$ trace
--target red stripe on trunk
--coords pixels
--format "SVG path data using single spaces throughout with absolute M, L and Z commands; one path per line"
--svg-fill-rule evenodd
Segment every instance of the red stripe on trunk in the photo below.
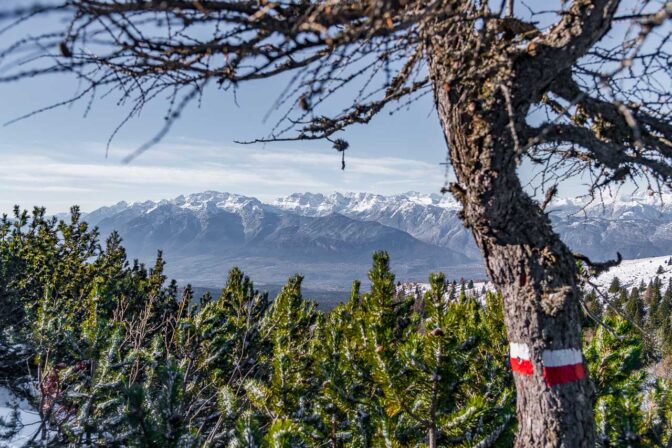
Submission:
M 526 359 L 514 358 L 510 358 L 511 367 L 513 372 L 516 372 L 525 375 L 533 375 L 533 365 L 531 361 Z
M 552 386 L 580 380 L 585 377 L 585 368 L 582 362 L 577 364 L 554 367 L 545 367 L 543 370 L 543 375 L 547 385 Z

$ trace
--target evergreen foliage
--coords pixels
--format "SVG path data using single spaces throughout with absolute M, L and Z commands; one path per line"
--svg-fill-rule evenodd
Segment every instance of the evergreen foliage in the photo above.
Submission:
M 52 446 L 227 447 L 511 447 L 515 428 L 515 396 L 509 367 L 501 295 L 489 292 L 477 300 L 464 280 L 448 282 L 442 273 L 431 274 L 425 296 L 399 294 L 386 252 L 374 253 L 367 291 L 355 280 L 349 299 L 325 314 L 301 295 L 301 276 L 292 276 L 274 301 L 259 291 L 239 269 L 232 269 L 219 297 L 195 297 L 190 285 L 182 289 L 166 279 L 161 252 L 151 268 L 128 260 L 119 235 L 113 234 L 100 246 L 96 230 L 81 222 L 77 208 L 68 223 L 47 218 L 42 208 L 30 214 L 17 211 L 13 218 L 4 218 L 0 227 L 0 298 L 2 329 L 0 336 L 0 375 L 17 395 L 30 401 L 40 414 L 41 422 L 31 443 Z M 597 387 L 596 410 L 604 442 L 614 446 L 660 446 L 670 442 L 672 415 L 669 375 L 651 376 L 647 371 L 655 364 L 662 371 L 670 364 L 672 290 L 657 281 L 626 294 L 620 285 L 615 293 L 624 295 L 620 310 L 656 336 L 650 346 L 635 326 L 608 311 L 605 316 L 597 296 L 588 294 L 584 304 L 592 317 L 605 320 L 601 326 L 586 316 L 586 356 Z M 11 439 L 22 425 L 17 413 L 0 422 L 0 441 Z
M 638 447 L 667 446 L 662 443 L 672 443 L 672 426 L 669 388 L 670 382 L 660 378 L 648 378 L 645 365 L 643 336 L 634 329 L 631 323 L 619 317 L 609 317 L 604 322 L 605 326 L 599 328 L 585 350 L 585 354 L 596 389 L 597 397 L 595 408 L 597 425 L 603 446 L 624 447 Z

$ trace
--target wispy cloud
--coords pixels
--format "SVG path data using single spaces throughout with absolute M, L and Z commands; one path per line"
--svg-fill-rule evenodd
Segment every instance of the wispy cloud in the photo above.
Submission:
M 131 165 L 122 165 L 119 160 L 131 149 L 120 147 L 113 148 L 111 157 L 107 160 L 100 145 L 84 145 L 81 152 L 71 150 L 64 153 L 53 148 L 39 149 L 0 147 L 4 167 L 0 173 L 0 210 L 8 211 L 15 202 L 25 206 L 48 204 L 59 212 L 75 202 L 88 209 L 122 200 L 158 199 L 207 189 L 234 192 L 270 199 L 296 191 L 330 192 L 335 191 L 368 191 L 380 193 L 393 193 L 410 190 L 437 191 L 444 183 L 444 170 L 438 165 L 422 161 L 391 157 L 368 157 L 359 155 L 348 157 L 346 171 L 341 171 L 339 154 L 291 149 L 240 148 L 222 147 L 206 142 L 178 142 L 164 143 Z

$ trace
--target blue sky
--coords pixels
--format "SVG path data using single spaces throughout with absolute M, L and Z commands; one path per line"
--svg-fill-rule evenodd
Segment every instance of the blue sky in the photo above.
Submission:
M 345 172 L 340 170 L 340 157 L 327 142 L 287 142 L 262 145 L 239 145 L 233 141 L 265 136 L 275 123 L 276 114 L 264 123 L 263 118 L 277 94 L 278 80 L 245 85 L 238 90 L 238 107 L 230 94 L 211 88 L 199 106 L 190 107 L 162 143 L 145 153 L 129 165 L 122 164 L 121 159 L 154 135 L 160 129 L 167 102 L 158 101 L 150 105 L 140 117 L 130 122 L 114 140 L 108 158 L 105 154 L 105 143 L 127 110 L 108 98 L 97 102 L 85 118 L 86 102 L 43 113 L 0 129 L 0 159 L 4 161 L 0 176 L 0 211 L 7 212 L 16 204 L 26 207 L 42 205 L 55 212 L 66 210 L 71 204 L 78 204 L 85 210 L 123 200 L 129 201 L 166 198 L 209 189 L 234 192 L 269 199 L 297 191 L 327 192 L 336 191 L 367 191 L 386 194 L 408 191 L 439 192 L 445 181 L 445 145 L 431 101 L 427 99 L 395 115 L 382 114 L 369 125 L 352 128 L 343 134 L 351 143 Z M 4 123 L 24 114 L 67 98 L 77 88 L 72 79 L 60 76 L 0 86 L 0 122 Z
M 340 170 L 340 158 L 328 142 L 289 142 L 260 145 L 238 145 L 234 141 L 267 136 L 278 117 L 277 113 L 264 123 L 263 118 L 288 79 L 281 78 L 242 85 L 237 93 L 237 106 L 231 93 L 209 88 L 199 105 L 190 105 L 164 141 L 128 165 L 121 164 L 123 157 L 147 141 L 161 128 L 167 105 L 165 99 L 153 102 L 117 135 L 107 158 L 104 145 L 129 108 L 117 106 L 114 96 L 96 101 L 85 118 L 86 102 L 40 114 L 0 129 L 0 212 L 9 212 L 15 203 L 27 208 L 41 204 L 53 212 L 63 212 L 76 203 L 86 211 L 120 201 L 156 200 L 204 190 L 230 191 L 267 200 L 294 192 L 364 191 L 387 194 L 411 191 L 438 193 L 446 180 L 445 167 L 441 165 L 446 156 L 445 144 L 430 97 L 426 96 L 407 110 L 391 116 L 384 111 L 368 125 L 351 127 L 343 135 L 350 143 L 345 171 Z M 72 77 L 60 76 L 0 85 L 0 124 L 35 110 L 69 98 L 78 88 Z M 560 194 L 575 195 L 581 192 L 581 181 L 565 184 Z M 520 171 L 524 179 L 530 177 L 529 166 L 523 166 Z M 12 36 L 1 35 L 0 44 L 4 47 Z

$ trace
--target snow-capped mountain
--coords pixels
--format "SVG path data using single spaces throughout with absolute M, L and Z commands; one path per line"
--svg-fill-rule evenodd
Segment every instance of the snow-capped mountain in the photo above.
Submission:
M 241 266 L 260 283 L 283 283 L 289 275 L 301 272 L 317 285 L 348 285 L 353 279 L 365 277 L 373 251 L 385 249 L 390 253 L 397 273 L 405 279 L 420 279 L 437 270 L 448 270 L 455 266 L 465 266 L 473 272 L 483 272 L 477 262 L 460 252 L 423 241 L 400 229 L 375 220 L 362 220 L 332 211 L 308 216 L 263 203 L 254 198 L 225 193 L 205 192 L 168 200 L 139 202 L 131 204 L 121 203 L 94 211 L 84 217 L 88 222 L 99 227 L 103 236 L 115 230 L 119 232 L 130 255 L 150 262 L 158 249 L 163 250 L 171 277 L 201 285 L 218 285 L 222 283 L 228 270 L 235 265 Z
M 305 193 L 296 193 L 277 200 L 272 204 L 279 208 L 306 216 L 323 216 L 330 213 L 339 213 L 354 219 L 366 221 L 375 221 L 404 231 L 425 242 L 454 250 L 477 260 L 480 255 L 469 232 L 465 229 L 458 217 L 460 205 L 449 195 L 410 193 L 387 196 L 366 193 L 335 193 L 328 195 Z
M 411 209 L 416 206 L 425 207 L 436 207 L 449 210 L 459 210 L 461 206 L 451 197 L 446 195 L 430 194 L 424 194 L 413 192 L 389 196 L 367 193 L 333 193 L 329 195 L 306 193 L 296 193 L 278 199 L 272 203 L 277 207 L 308 216 L 319 216 L 337 212 L 343 214 L 358 214 L 375 213 L 385 209 Z
M 371 252 L 382 248 L 390 251 L 400 280 L 425 281 L 429 272 L 439 270 L 448 271 L 449 278 L 485 278 L 478 251 L 471 235 L 463 226 L 458 216 L 460 206 L 449 195 L 410 193 L 388 196 L 365 193 L 328 194 L 296 193 L 265 204 L 254 197 L 208 191 L 167 200 L 130 203 L 123 202 L 91 212 L 84 218 L 100 228 L 103 236 L 116 229 L 122 236 L 131 256 L 150 261 L 158 249 L 164 250 L 171 276 L 203 285 L 219 285 L 232 265 L 241 265 L 261 283 L 282 283 L 289 274 L 301 272 L 318 284 L 345 285 L 355 278 L 363 278 L 368 268 Z M 601 202 L 561 199 L 553 202 L 547 210 L 555 228 L 571 248 L 597 260 L 613 258 L 618 250 L 626 259 L 672 254 L 672 197 L 645 196 L 625 199 L 611 198 Z
M 626 258 L 648 257 L 672 253 L 672 195 L 655 196 L 610 197 L 592 201 L 584 199 L 557 199 L 547 209 L 556 230 L 571 248 L 597 260 L 613 259 L 618 250 Z M 459 205 L 450 196 L 430 195 L 412 193 L 390 196 L 383 196 L 364 193 L 334 194 L 329 195 L 298 193 L 277 200 L 273 203 L 276 207 L 306 216 L 317 216 L 335 211 L 355 219 L 379 222 L 405 231 L 423 241 L 460 252 L 472 258 L 481 258 L 469 232 L 463 226 L 458 217 Z
M 604 202 L 597 201 L 587 204 L 576 201 L 557 201 L 548 208 L 554 227 L 571 248 L 597 260 L 613 259 L 617 250 L 627 259 L 660 256 L 672 253 L 672 195 L 652 196 L 643 196 L 616 198 L 607 198 Z

